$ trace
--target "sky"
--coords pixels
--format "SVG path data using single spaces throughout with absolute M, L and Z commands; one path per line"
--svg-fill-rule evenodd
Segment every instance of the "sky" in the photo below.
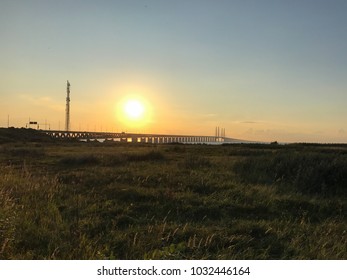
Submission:
M 347 1 L 343 0 L 160 0 L 83 0 L 68 1 L 0 0 L 0 126 L 25 127 L 30 120 L 39 122 L 41 128 L 63 130 L 65 125 L 66 81 L 71 83 L 70 121 L 72 130 L 106 131 L 200 135 L 214 135 L 216 127 L 225 128 L 227 137 L 258 141 L 347 143 Z M 127 100 L 136 100 L 143 105 L 143 113 L 140 118 L 132 119 L 123 112 Z

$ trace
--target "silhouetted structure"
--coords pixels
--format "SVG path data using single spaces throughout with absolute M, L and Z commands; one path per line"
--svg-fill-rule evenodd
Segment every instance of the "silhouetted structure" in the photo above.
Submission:
M 68 80 L 67 81 L 67 89 L 66 106 L 66 117 L 65 130 L 68 131 L 70 130 L 70 84 Z

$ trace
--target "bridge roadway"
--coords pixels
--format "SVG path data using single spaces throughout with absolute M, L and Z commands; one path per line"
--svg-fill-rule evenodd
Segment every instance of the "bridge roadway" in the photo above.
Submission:
M 41 130 L 55 139 L 74 139 L 85 140 L 90 141 L 100 139 L 111 140 L 123 142 L 142 143 L 214 143 L 218 142 L 219 143 L 228 142 L 228 138 L 224 137 L 208 136 L 200 136 L 178 135 L 152 134 L 147 134 L 127 133 L 123 132 L 119 133 L 109 132 L 97 132 L 67 131 L 45 130 Z

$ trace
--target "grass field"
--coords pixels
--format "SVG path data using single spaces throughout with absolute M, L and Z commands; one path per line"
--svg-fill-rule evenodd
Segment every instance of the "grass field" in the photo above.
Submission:
M 11 136 L 0 134 L 0 259 L 347 259 L 346 207 L 347 173 L 347 145 L 229 145 L 213 146 L 205 145 L 101 143 L 53 142 L 47 139 L 25 137 L 25 142 L 11 140 Z

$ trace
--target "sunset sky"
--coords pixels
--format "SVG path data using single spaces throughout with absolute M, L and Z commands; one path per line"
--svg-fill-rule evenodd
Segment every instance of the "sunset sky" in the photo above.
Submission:
M 71 130 L 120 131 L 175 134 L 214 135 L 216 125 L 225 129 L 228 137 L 249 140 L 295 142 L 347 142 L 347 1 L 343 0 L 174 0 L 128 0 L 68 1 L 0 0 L 0 127 L 7 127 L 9 115 L 10 126 L 25 127 L 29 119 L 40 123 L 40 129 L 48 122 L 51 129 L 64 129 L 65 115 L 66 81 L 71 82 Z M 143 106 L 141 117 L 129 118 L 125 111 L 127 100 L 134 100 Z

